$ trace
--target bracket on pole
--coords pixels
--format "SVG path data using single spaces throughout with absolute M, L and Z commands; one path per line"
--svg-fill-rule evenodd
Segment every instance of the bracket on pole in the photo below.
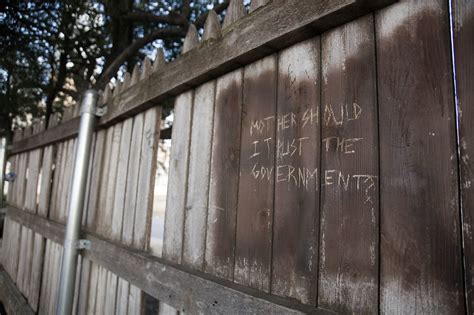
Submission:
M 102 106 L 104 107 L 97 107 L 95 114 L 97 117 L 101 117 L 105 115 L 107 112 L 107 106 Z
M 80 239 L 78 245 L 78 249 L 90 250 L 91 248 L 91 241 L 86 239 Z

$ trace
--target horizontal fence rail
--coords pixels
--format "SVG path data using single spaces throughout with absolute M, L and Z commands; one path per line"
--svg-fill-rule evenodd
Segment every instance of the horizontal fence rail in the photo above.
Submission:
M 302 304 L 289 302 L 283 299 L 242 286 L 179 266 L 173 265 L 147 253 L 104 239 L 91 233 L 84 233 L 82 237 L 91 241 L 90 249 L 81 253 L 84 257 L 88 258 L 116 274 L 156 298 L 180 310 L 191 314 L 202 313 L 215 313 L 238 312 L 282 314 L 303 314 L 307 313 L 326 314 L 332 314 L 332 312 L 320 309 L 312 308 Z M 7 210 L 7 217 L 43 236 L 59 244 L 63 244 L 65 226 L 34 214 L 9 206 Z
M 196 86 L 291 45 L 390 4 L 398 0 L 331 0 L 317 1 L 311 0 L 289 1 L 275 1 L 271 4 L 267 5 L 223 30 L 222 38 L 208 40 L 177 59 L 164 65 L 151 74 L 149 78 L 125 88 L 107 102 L 108 110 L 98 123 L 98 128 L 103 128 L 160 103 L 171 102 L 173 97 Z M 11 154 L 15 154 L 71 138 L 77 136 L 79 118 L 74 118 L 59 125 L 40 133 L 12 143 Z

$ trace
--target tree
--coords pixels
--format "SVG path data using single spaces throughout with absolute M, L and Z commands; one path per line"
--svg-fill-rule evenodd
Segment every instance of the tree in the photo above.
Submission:
M 220 15 L 227 7 L 229 0 L 183 0 L 179 1 L 159 0 L 94 0 L 82 1 L 64 0 L 34 1 L 19 1 L 7 0 L 0 5 L 0 31 L 2 35 L 0 41 L 2 58 L 0 62 L 0 99 L 2 106 L 0 113 L 0 127 L 10 126 L 23 124 L 28 120 L 44 117 L 48 119 L 51 113 L 62 110 L 65 100 L 77 100 L 84 90 L 91 86 L 102 89 L 113 77 L 119 76 L 127 70 L 131 72 L 135 64 L 142 62 L 145 56 L 151 56 L 156 47 L 163 47 L 167 59 L 174 59 L 179 53 L 187 30 L 192 22 L 200 29 L 204 26 L 208 11 L 212 8 Z

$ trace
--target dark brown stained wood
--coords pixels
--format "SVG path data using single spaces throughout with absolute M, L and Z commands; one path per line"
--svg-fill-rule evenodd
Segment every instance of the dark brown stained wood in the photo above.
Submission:
M 470 314 L 474 313 L 474 237 L 473 233 L 474 221 L 474 171 L 472 163 L 470 159 L 474 157 L 474 127 L 472 122 L 474 118 L 474 62 L 473 58 L 474 48 L 474 2 L 469 0 L 454 0 L 453 5 L 454 39 L 454 43 L 457 91 L 459 111 L 459 132 L 461 161 L 460 159 L 461 190 L 463 217 L 464 256 L 465 274 L 466 283 L 465 284 L 467 308 L 467 313 Z
M 217 276 L 233 280 L 237 198 L 239 177 L 239 169 L 242 97 L 242 90 L 243 70 L 239 69 L 217 79 L 212 148 L 210 172 L 209 197 L 205 260 L 205 271 Z
M 248 64 L 281 49 L 308 38 L 390 4 L 398 0 L 324 0 L 316 2 L 312 0 L 300 0 L 280 3 L 276 1 L 263 7 L 226 30 L 225 34 L 221 40 L 210 41 L 193 50 L 193 54 L 185 54 L 176 60 L 165 65 L 151 75 L 149 80 L 143 80 L 115 96 L 108 103 L 109 111 L 99 122 L 100 127 L 111 124 L 115 121 L 124 119 L 164 101 L 183 92 L 240 67 L 244 64 Z M 76 117 L 66 122 L 31 137 L 22 140 L 14 141 L 12 150 L 13 154 L 49 144 L 75 136 L 77 132 L 80 118 Z
M 255 61 L 276 51 L 308 38 L 394 2 L 396 0 L 324 0 L 320 1 L 308 0 L 274 2 L 258 10 L 253 14 L 241 19 L 226 30 L 221 40 L 211 41 L 194 49 L 192 54 L 184 54 L 174 61 L 167 64 L 151 75 L 149 80 L 145 80 L 124 91 L 118 96 L 113 99 L 111 103 L 118 105 L 115 110 L 109 110 L 105 117 L 101 118 L 101 124 L 108 124 L 160 103 L 173 95 L 178 95 L 183 92 L 240 67 Z
M 244 68 L 244 78 L 241 139 L 240 164 L 240 175 L 238 199 L 237 222 L 234 279 L 237 283 L 253 287 L 266 292 L 270 291 L 271 253 L 274 180 L 274 147 L 276 120 L 275 122 L 276 106 L 277 70 L 276 55 L 271 55 Z
M 3 305 L 8 313 L 9 314 L 27 315 L 31 314 L 31 315 L 35 314 L 25 299 L 16 287 L 14 283 L 10 277 L 4 269 L 0 265 L 0 301 Z
M 382 313 L 422 313 L 457 314 L 464 313 L 460 228 L 459 224 L 458 181 L 456 154 L 455 118 L 450 53 L 448 6 L 446 1 L 405 1 L 376 13 L 377 69 L 380 137 L 381 231 L 380 309 Z
M 189 314 L 204 313 L 232 314 L 236 313 L 287 314 L 334 314 L 328 311 L 311 307 L 284 299 L 202 273 L 193 271 L 187 268 L 169 263 L 148 253 L 109 241 L 91 233 L 87 233 L 81 236 L 91 241 L 91 251 L 81 251 L 82 256 L 92 261 L 92 267 L 96 266 L 100 269 L 106 269 L 131 283 L 131 288 L 136 286 L 157 299 Z M 57 247 L 63 242 L 65 226 L 36 215 L 22 211 L 16 208 L 8 207 L 6 217 L 43 235 L 56 243 L 50 243 L 52 247 Z M 97 301 L 88 301 L 93 303 L 92 310 Z M 91 277 L 91 282 L 97 281 Z
M 316 37 L 288 48 L 279 53 L 278 78 L 277 115 L 275 122 L 277 127 L 276 139 L 273 143 L 276 147 L 276 162 L 274 171 L 275 187 L 272 269 L 272 294 L 293 298 L 305 304 L 315 305 L 317 288 L 319 213 L 319 186 L 320 134 L 319 116 L 320 108 L 320 39 Z
M 330 31 L 321 36 L 322 51 L 321 138 L 321 186 L 320 268 L 318 306 L 342 313 L 377 313 L 378 309 L 378 189 L 378 137 L 375 74 L 375 52 L 373 15 L 366 16 Z

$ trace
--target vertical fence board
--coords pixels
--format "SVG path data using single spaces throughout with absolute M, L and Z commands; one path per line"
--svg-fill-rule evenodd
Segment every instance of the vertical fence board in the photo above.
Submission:
M 142 142 L 138 184 L 137 199 L 135 213 L 133 243 L 134 247 L 143 250 L 148 249 L 149 243 L 151 224 L 151 218 L 153 203 L 154 185 L 156 172 L 157 154 L 161 117 L 161 107 L 154 107 L 145 112 Z
M 60 184 L 59 182 L 61 170 L 63 151 L 64 143 L 60 143 L 56 145 L 54 157 L 54 172 L 52 184 L 52 190 L 50 200 L 49 210 L 48 217 L 55 220 L 58 206 L 58 193 Z
M 30 291 L 29 302 L 35 313 L 38 309 L 38 304 L 41 285 L 43 265 L 44 255 L 44 248 L 45 240 L 39 233 L 34 233 L 34 251 L 33 255 L 31 276 Z
M 241 123 L 243 70 L 239 69 L 217 79 L 212 148 L 210 171 L 209 198 L 206 242 L 205 267 L 206 272 L 231 280 L 233 280 L 236 219 L 239 172 L 239 162 Z
M 412 1 L 406 0 L 382 10 L 376 14 L 376 26 L 378 90 L 380 126 L 381 226 L 381 284 L 380 293 L 381 311 L 387 313 L 463 313 L 461 248 L 459 220 L 454 109 L 450 56 L 448 6 L 445 1 Z
M 132 245 L 133 241 L 135 210 L 137 199 L 138 182 L 139 178 L 139 172 L 141 153 L 140 147 L 141 149 L 143 138 L 143 133 L 144 113 L 138 115 L 134 118 L 132 134 L 132 138 L 128 168 L 128 176 L 125 199 L 124 219 L 122 233 L 122 242 L 127 245 Z
M 87 209 L 87 215 L 86 226 L 89 231 L 95 231 L 96 222 L 98 219 L 98 207 L 100 184 L 100 180 L 103 176 L 105 167 L 104 164 L 104 150 L 106 134 L 106 130 L 101 130 L 96 133 L 96 137 L 94 149 L 94 155 L 92 163 L 91 183 L 89 187 L 89 195 Z
M 184 235 L 183 263 L 195 269 L 202 269 L 204 260 L 206 229 L 208 203 L 209 183 L 209 177 L 211 153 L 215 89 L 215 81 L 211 81 L 195 89 L 191 129 L 190 158 L 189 165 L 185 216 Z
M 465 266 L 467 313 L 470 314 L 474 313 L 474 236 L 473 232 L 474 224 L 474 178 L 472 162 L 470 162 L 470 158 L 474 156 L 474 127 L 472 123 L 474 119 L 474 62 L 473 58 L 474 46 L 474 2 L 469 0 L 453 0 L 453 7 L 454 31 L 454 44 L 457 87 L 457 92 L 459 111 L 459 125 L 460 151 L 461 155 L 460 166 L 462 203 L 463 209 L 463 226 Z
M 175 102 L 171 152 L 170 161 L 165 218 L 165 225 L 163 251 L 163 258 L 176 263 L 181 263 L 182 255 L 184 220 L 184 215 L 186 199 L 186 193 L 188 169 L 190 136 L 191 128 L 193 99 L 193 92 L 187 92 L 177 97 Z
M 50 273 L 52 256 L 51 253 L 51 240 L 46 240 L 44 255 L 44 263 L 43 267 L 42 276 L 43 280 L 41 284 L 41 290 L 39 303 L 39 307 L 38 314 L 45 314 L 47 310 L 49 292 L 48 287 L 49 289 L 49 284 L 51 280 Z
M 185 212 L 188 179 L 188 170 L 190 150 L 192 117 L 193 113 L 193 92 L 189 91 L 178 96 L 175 101 L 172 140 L 172 146 L 170 156 L 170 161 L 166 204 L 163 251 L 163 258 L 176 263 L 182 263 L 184 236 Z M 164 303 L 160 303 L 159 314 L 177 314 L 177 311 L 172 307 Z
M 275 201 L 273 251 L 272 293 L 283 296 L 294 298 L 306 304 L 316 305 L 317 284 L 319 213 L 319 187 L 318 174 L 320 155 L 320 139 L 319 110 L 320 104 L 319 51 L 320 45 L 318 37 L 293 46 L 281 52 L 279 56 L 278 77 L 277 129 L 275 145 L 276 149 L 276 161 L 274 173 L 275 183 Z
M 47 217 L 50 204 L 51 184 L 52 176 L 53 172 L 52 165 L 53 167 L 54 146 L 47 146 L 43 151 L 43 157 L 41 169 L 41 176 L 39 197 L 38 206 L 38 214 L 42 216 Z
M 77 314 L 82 315 L 87 314 L 88 292 L 90 287 L 92 263 L 88 258 L 82 257 L 82 266 L 79 291 L 79 296 L 77 308 Z
M 375 80 L 375 53 L 372 15 L 368 15 L 330 31 L 322 36 L 322 75 L 323 79 L 322 96 L 322 155 L 321 228 L 319 305 L 325 308 L 341 312 L 376 313 L 378 300 L 378 140 Z
M 90 279 L 89 286 L 87 304 L 87 310 L 86 314 L 94 314 L 97 297 L 97 290 L 99 271 L 99 266 L 91 261 L 91 263 Z
M 122 135 L 122 129 L 123 123 L 119 123 L 114 126 L 110 153 L 107 157 L 106 161 L 106 165 L 108 165 L 107 184 L 105 192 L 105 207 L 99 209 L 104 215 L 102 218 L 102 229 L 97 232 L 108 239 L 112 239 L 113 220 L 115 197 L 115 191 L 118 183 L 117 179 L 119 170 L 118 169 L 120 152 L 121 148 L 120 147 Z
M 242 126 L 240 161 L 240 176 L 238 201 L 234 280 L 239 283 L 269 292 L 270 286 L 271 252 L 274 183 L 273 179 L 274 169 L 274 150 L 276 102 L 276 90 L 277 64 L 275 55 L 271 55 L 246 67 L 244 71 L 244 82 Z
M 109 186 L 115 186 L 115 182 L 109 181 L 109 177 L 111 172 L 111 156 L 113 148 L 114 140 L 114 126 L 107 128 L 106 133 L 103 150 L 102 174 L 99 180 L 99 184 L 98 205 L 96 212 L 96 221 L 92 230 L 98 234 L 103 234 L 106 229 L 108 223 L 106 217 L 107 209 L 106 211 L 107 203 Z
M 111 235 L 113 240 L 120 242 L 124 218 L 125 198 L 126 187 L 128 176 L 128 164 L 130 153 L 131 138 L 132 134 L 133 118 L 128 118 L 123 124 L 118 165 L 117 172 L 117 181 L 115 191 L 112 220 L 112 228 Z

